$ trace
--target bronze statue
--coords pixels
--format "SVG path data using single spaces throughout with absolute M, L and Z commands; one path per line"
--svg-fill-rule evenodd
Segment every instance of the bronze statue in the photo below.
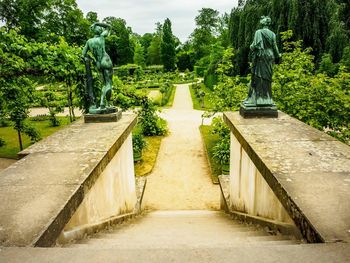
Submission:
M 109 36 L 110 27 L 108 24 L 102 23 L 95 23 L 91 26 L 91 30 L 94 32 L 95 36 L 87 41 L 82 53 L 85 60 L 86 71 L 87 75 L 87 81 L 86 86 L 90 104 L 89 113 L 95 114 L 110 113 L 116 111 L 115 107 L 110 107 L 110 100 L 112 92 L 113 65 L 111 60 L 105 49 L 105 37 Z M 95 60 L 96 65 L 101 74 L 103 82 L 103 87 L 101 91 L 100 103 L 97 105 L 93 89 L 92 78 L 90 64 L 91 59 L 88 53 L 90 50 Z
M 252 60 L 252 75 L 247 99 L 243 101 L 240 112 L 244 117 L 249 116 L 264 116 L 277 117 L 277 109 L 272 99 L 272 92 L 271 88 L 273 71 L 273 65 L 276 59 L 280 57 L 280 54 L 276 42 L 276 35 L 268 28 L 271 23 L 270 17 L 262 16 L 260 22 L 263 28 L 256 31 L 253 42 L 250 47 Z

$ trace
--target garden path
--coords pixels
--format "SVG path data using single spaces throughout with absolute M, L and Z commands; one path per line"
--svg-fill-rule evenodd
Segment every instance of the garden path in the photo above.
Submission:
M 17 161 L 18 160 L 5 158 L 0 158 L 0 172 L 8 167 Z
M 148 178 L 144 201 L 146 209 L 155 210 L 215 210 L 219 209 L 220 199 L 219 185 L 213 185 L 210 178 L 210 172 L 206 158 L 199 129 L 201 122 L 201 116 L 203 112 L 193 109 L 188 83 L 177 86 L 174 103 L 172 108 L 163 110 L 161 116 L 167 120 L 169 128 L 170 134 L 163 139 L 154 169 Z
M 32 117 L 34 117 L 38 115 L 49 115 L 49 111 L 47 108 L 41 107 L 37 107 L 35 108 L 30 108 L 29 112 L 29 116 Z M 64 112 L 58 113 L 57 116 L 69 116 L 69 109 L 70 108 L 66 107 L 64 108 Z M 82 113 L 80 109 L 79 108 L 75 108 L 74 110 L 75 116 L 79 117 L 82 116 Z

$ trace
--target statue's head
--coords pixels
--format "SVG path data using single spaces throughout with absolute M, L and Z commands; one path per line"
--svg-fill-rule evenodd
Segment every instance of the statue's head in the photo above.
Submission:
M 263 26 L 270 26 L 271 24 L 271 18 L 268 16 L 262 16 L 260 20 L 260 24 Z
M 103 28 L 99 26 L 94 23 L 90 28 L 94 34 L 99 35 L 103 32 Z

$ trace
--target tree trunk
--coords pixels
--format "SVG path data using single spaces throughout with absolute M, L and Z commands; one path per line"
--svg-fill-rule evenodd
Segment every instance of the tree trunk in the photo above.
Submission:
M 72 105 L 71 98 L 71 89 L 69 85 L 68 84 L 67 90 L 67 94 L 68 104 L 69 112 L 70 122 L 73 122 L 72 112 L 71 105 Z
M 19 130 L 17 130 L 18 134 L 18 138 L 20 147 L 20 151 L 24 150 L 23 149 L 23 145 L 22 143 L 21 132 Z
M 77 120 L 76 119 L 76 117 L 74 111 L 74 107 L 73 104 L 71 108 L 73 109 L 71 109 L 73 118 L 73 121 Z

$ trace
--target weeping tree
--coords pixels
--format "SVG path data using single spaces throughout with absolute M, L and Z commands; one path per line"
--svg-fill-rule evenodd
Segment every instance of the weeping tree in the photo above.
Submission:
M 248 63 L 249 47 L 255 31 L 259 25 L 259 20 L 262 15 L 269 15 L 273 23 L 271 28 L 276 34 L 281 49 L 280 33 L 289 30 L 294 31 L 294 40 L 303 40 L 303 47 L 311 47 L 316 62 L 320 62 L 324 53 L 330 53 L 334 62 L 340 61 L 345 47 L 349 42 L 349 28 L 347 28 L 349 17 L 343 13 L 350 9 L 346 1 L 338 0 L 246 0 L 240 1 L 240 5 L 232 10 L 229 23 L 229 34 L 232 45 L 237 51 L 236 60 L 240 67 L 240 73 L 244 74 L 248 73 Z

